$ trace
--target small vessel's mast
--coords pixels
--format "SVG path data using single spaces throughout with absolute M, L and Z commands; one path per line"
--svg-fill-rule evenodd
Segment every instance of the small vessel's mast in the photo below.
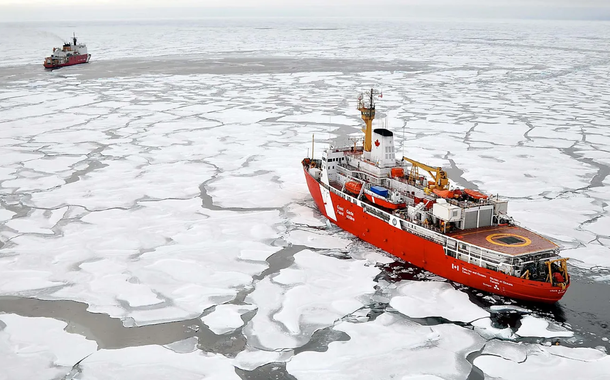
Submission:
M 365 128 L 361 129 L 365 133 L 364 142 L 364 151 L 370 152 L 372 148 L 372 123 L 375 117 L 375 112 L 374 95 L 380 94 L 377 90 L 371 89 L 370 92 L 360 94 L 358 98 L 358 109 L 361 113 L 361 117 L 365 123 Z
M 314 158 L 314 134 L 312 134 L 312 141 L 311 156 L 312 161 Z

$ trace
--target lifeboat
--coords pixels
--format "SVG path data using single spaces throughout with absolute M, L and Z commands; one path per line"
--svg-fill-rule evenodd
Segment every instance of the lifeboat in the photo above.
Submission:
M 388 198 L 389 193 L 387 189 L 379 186 L 371 186 L 371 190 L 364 190 L 365 196 L 371 203 L 383 207 L 387 209 L 393 210 L 406 207 L 406 202 L 395 202 Z
M 433 193 L 438 196 L 442 198 L 450 198 L 450 199 L 454 198 L 454 192 L 450 190 L 447 190 L 433 189 Z
M 361 188 L 362 188 L 362 184 L 358 182 L 353 181 L 349 181 L 345 183 L 345 190 L 351 193 L 356 195 L 360 194 Z
M 488 196 L 479 192 L 475 190 L 469 189 L 464 189 L 464 192 L 471 197 L 475 199 L 487 199 L 488 197 Z
M 404 169 L 399 167 L 395 167 L 391 169 L 391 177 L 396 178 L 400 178 L 404 177 Z

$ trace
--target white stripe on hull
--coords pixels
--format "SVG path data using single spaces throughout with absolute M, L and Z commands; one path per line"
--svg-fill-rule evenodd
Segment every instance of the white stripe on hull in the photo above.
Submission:
M 320 184 L 320 189 L 325 208 L 326 216 L 334 221 L 338 220 L 336 218 L 336 217 L 333 204 L 332 201 L 330 191 L 326 188 Z

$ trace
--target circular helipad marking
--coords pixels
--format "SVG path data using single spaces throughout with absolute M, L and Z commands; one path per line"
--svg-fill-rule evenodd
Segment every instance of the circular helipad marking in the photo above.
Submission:
M 516 234 L 506 233 L 498 233 L 496 234 L 491 234 L 486 237 L 487 241 L 495 245 L 507 247 L 522 247 L 527 246 L 531 244 L 531 240 L 525 237 Z M 506 238 L 512 238 L 521 241 L 512 244 L 506 243 L 499 239 Z

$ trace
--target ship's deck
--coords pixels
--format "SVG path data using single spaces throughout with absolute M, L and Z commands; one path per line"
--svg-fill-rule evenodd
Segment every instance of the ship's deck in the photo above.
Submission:
M 541 236 L 533 232 L 518 226 L 494 226 L 492 227 L 453 232 L 447 235 L 451 237 L 480 247 L 515 256 L 541 251 L 550 250 L 557 248 L 556 244 Z

